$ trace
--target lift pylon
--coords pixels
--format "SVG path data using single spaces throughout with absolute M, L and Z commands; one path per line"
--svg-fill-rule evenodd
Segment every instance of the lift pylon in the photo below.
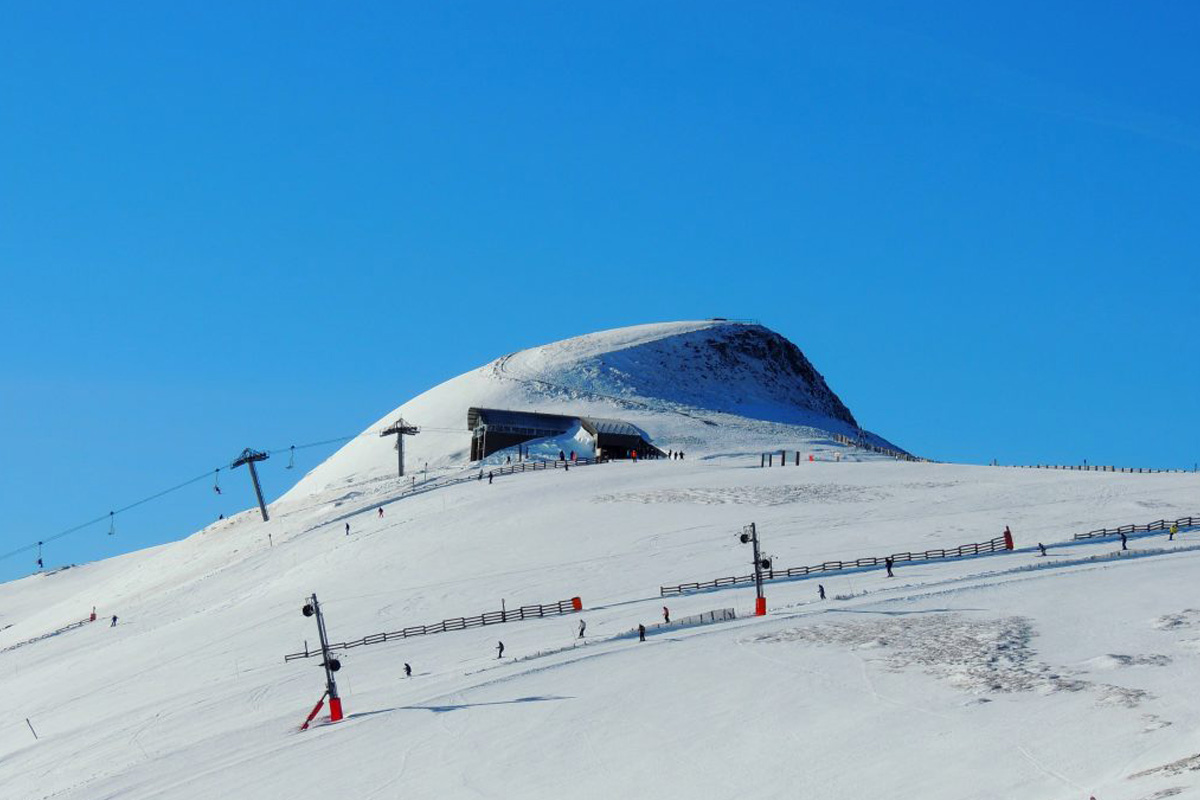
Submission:
M 264 452 L 254 450 L 247 447 L 231 465 L 231 470 L 244 464 L 248 465 L 263 521 L 268 521 L 269 519 L 256 470 L 255 463 L 269 458 L 269 454 Z
M 417 435 L 420 431 L 419 427 L 411 425 L 401 417 L 398 421 L 379 433 L 382 438 L 391 435 L 397 435 L 398 467 L 398 476 L 403 477 L 405 473 L 404 470 L 404 437 L 410 435 Z

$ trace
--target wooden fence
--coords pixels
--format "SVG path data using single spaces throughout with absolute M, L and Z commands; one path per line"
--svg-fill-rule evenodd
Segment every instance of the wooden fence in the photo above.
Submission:
M 1073 540 L 1082 540 L 1126 534 L 1168 530 L 1173 524 L 1181 529 L 1190 528 L 1200 525 L 1200 517 L 1189 517 L 1172 520 L 1160 520 L 1142 525 L 1127 525 L 1112 529 L 1100 529 L 1074 535 Z
M 1082 471 L 1100 472 L 1136 473 L 1143 474 L 1176 473 L 1186 473 L 1191 471 L 1184 469 L 1169 469 L 1147 468 L 1121 467 L 1106 465 L 1065 465 L 1036 464 L 1032 465 L 1011 465 L 1010 468 Z
M 963 557 L 986 554 L 1011 549 L 1005 536 L 1000 536 L 983 543 L 965 544 L 955 548 L 930 550 L 921 552 L 903 552 L 884 557 L 868 557 L 845 561 L 832 561 L 812 566 L 803 566 L 786 569 L 769 569 L 763 571 L 763 580 L 775 580 L 868 567 L 884 566 L 889 557 L 894 563 Z M 730 576 L 702 582 L 681 583 L 677 585 L 660 587 L 660 596 L 667 596 L 737 585 L 752 584 L 755 579 L 753 574 L 742 576 Z
M 417 483 L 414 478 L 410 488 L 403 488 L 393 496 L 381 502 L 373 502 L 313 526 L 310 530 L 339 522 L 373 510 L 382 505 L 388 505 L 395 502 L 450 486 L 472 482 L 479 482 L 487 478 L 489 472 L 494 476 L 501 476 L 557 469 L 567 469 L 572 466 L 585 466 L 608 463 L 610 459 L 600 457 L 596 458 L 580 458 L 573 462 L 569 460 L 527 460 L 515 464 L 493 467 L 473 467 L 471 473 L 449 478 L 436 478 Z
M 831 437 L 838 443 L 847 446 L 855 447 L 891 457 L 896 459 L 915 462 L 932 463 L 929 459 L 918 457 L 908 453 L 878 446 L 862 440 L 856 439 L 837 433 L 830 433 Z
M 0 649 L 0 653 L 17 649 L 36 642 L 44 640 L 68 631 L 82 627 L 90 622 L 94 621 L 94 617 L 89 617 L 62 627 L 58 629 L 27 640 L 21 641 Z
M 523 606 L 517 609 L 488 612 L 476 616 L 445 619 L 438 623 L 406 627 L 400 630 L 368 635 L 355 640 L 329 644 L 329 649 L 339 650 L 438 633 L 465 630 L 473 628 L 551 616 L 556 616 L 582 611 L 582 600 L 577 597 L 551 604 Z M 304 651 L 285 655 L 285 662 L 322 655 L 320 650 L 309 650 L 306 643 Z

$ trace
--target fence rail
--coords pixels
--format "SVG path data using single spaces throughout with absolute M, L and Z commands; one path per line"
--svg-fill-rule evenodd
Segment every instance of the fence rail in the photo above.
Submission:
M 526 460 L 516 464 L 487 468 L 477 465 L 471 468 L 471 473 L 457 477 L 429 479 L 418 484 L 414 476 L 410 488 L 404 488 L 389 498 L 382 501 L 374 501 L 314 526 L 311 530 L 329 524 L 338 522 L 395 502 L 450 486 L 471 482 L 478 482 L 486 478 L 488 473 L 499 476 L 541 471 L 552 469 L 567 469 L 571 466 L 586 466 L 607 463 L 611 460 L 603 457 L 579 458 L 573 462 L 568 460 Z
M 1160 520 L 1142 525 L 1127 525 L 1112 529 L 1100 529 L 1074 535 L 1073 540 L 1083 540 L 1124 534 L 1168 530 L 1173 524 L 1181 529 L 1194 527 L 1200 524 L 1200 517 L 1194 517 L 1190 516 L 1173 520 Z
M 1009 468 L 1026 469 L 1066 470 L 1073 471 L 1108 472 L 1146 474 L 1173 473 L 1183 473 L 1194 472 L 1194 470 L 1127 467 L 1120 467 L 1108 465 L 1068 465 L 1035 464 L 1031 465 L 1009 465 Z
M 918 457 L 906 452 L 878 446 L 862 440 L 856 439 L 837 433 L 831 433 L 832 438 L 841 445 L 856 447 L 897 459 L 915 462 L 932 463 L 930 459 Z
M 11 651 L 46 639 L 83 626 L 95 620 L 93 616 L 62 627 L 58 629 L 27 640 L 21 641 L 0 649 L 0 653 Z
M 528 605 L 516 609 L 487 612 L 476 616 L 451 618 L 429 625 L 410 626 L 399 630 L 368 635 L 359 639 L 329 644 L 330 650 L 342 650 L 420 636 L 445 632 L 465 630 L 484 626 L 573 613 L 582 610 L 582 601 L 578 596 L 551 604 Z M 285 663 L 293 660 L 321 656 L 321 650 L 309 650 L 306 643 L 305 651 L 285 655 Z
M 1006 537 L 1000 536 L 983 543 L 970 543 L 953 548 L 929 550 L 921 552 L 903 552 L 881 557 L 867 557 L 843 561 L 829 561 L 818 565 L 794 567 L 787 569 L 770 569 L 762 571 L 764 580 L 775 580 L 805 576 L 813 574 L 884 565 L 889 558 L 893 563 L 964 557 L 1002 551 L 1010 548 Z M 733 576 L 717 578 L 709 581 L 682 583 L 677 585 L 660 587 L 660 596 L 667 596 L 737 585 L 752 584 L 755 579 L 753 574 L 742 576 Z

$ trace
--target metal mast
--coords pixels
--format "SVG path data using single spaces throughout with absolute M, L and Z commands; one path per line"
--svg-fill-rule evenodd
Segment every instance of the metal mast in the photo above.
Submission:
M 231 465 L 231 470 L 244 464 L 248 465 L 254 489 L 256 494 L 262 517 L 264 522 L 269 520 L 254 462 L 262 461 L 269 458 L 269 454 L 264 452 L 256 451 L 250 448 L 245 448 L 241 454 Z
M 409 424 L 401 417 L 398 421 L 380 433 L 381 437 L 385 437 L 391 435 L 397 435 L 398 467 L 398 476 L 403 477 L 405 473 L 404 468 L 404 437 L 410 435 L 417 435 L 420 431 L 419 427 L 413 426 Z

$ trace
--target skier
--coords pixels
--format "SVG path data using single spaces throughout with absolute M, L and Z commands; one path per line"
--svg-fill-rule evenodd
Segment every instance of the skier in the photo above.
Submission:
M 894 577 L 893 571 L 893 567 L 894 561 L 890 556 L 885 559 L 885 566 L 888 578 Z
M 645 642 L 645 638 L 646 630 L 645 625 L 639 623 L 638 627 L 639 639 L 640 642 Z
M 1178 531 L 1178 525 L 1173 523 L 1169 530 L 1169 541 L 1173 541 L 1175 535 Z
M 663 616 L 665 624 L 670 624 L 670 618 L 669 611 L 668 607 L 664 606 L 663 609 Z
M 559 461 L 563 461 L 565 460 L 565 456 L 564 451 L 560 450 L 558 455 L 558 459 Z
M 818 592 L 820 600 L 826 600 L 826 593 L 822 584 L 818 584 Z
M 350 530 L 350 526 L 348 522 L 345 525 L 345 535 L 349 536 Z
M 490 470 L 488 474 L 488 480 L 490 486 L 493 483 L 494 473 Z
M 1040 551 L 1040 555 L 1044 557 L 1047 555 L 1047 549 L 1044 544 L 1039 542 L 1037 545 Z
M 1128 550 L 1127 543 L 1127 538 L 1126 534 L 1122 533 L 1120 534 L 1121 544 L 1121 548 L 1123 551 Z
M 585 638 L 586 622 L 581 619 L 579 623 L 578 637 L 576 637 L 580 639 Z
M 384 515 L 384 511 L 382 507 L 378 507 L 378 517 L 382 519 Z
M 506 457 L 506 464 L 511 464 L 511 455 L 507 456 Z
M 576 460 L 576 451 L 572 450 L 569 457 L 571 462 L 575 462 Z
M 412 675 L 412 670 L 410 665 L 406 662 L 404 665 L 404 670 L 406 678 L 410 678 Z
M 632 453 L 631 454 L 632 459 L 636 464 L 638 457 L 637 450 L 635 449 L 630 452 Z
M 497 650 L 498 652 L 497 659 L 501 659 L 503 657 L 504 649 L 504 645 L 502 641 L 498 642 Z
M 115 626 L 117 623 L 118 618 L 117 615 L 112 615 L 111 619 L 110 628 Z

